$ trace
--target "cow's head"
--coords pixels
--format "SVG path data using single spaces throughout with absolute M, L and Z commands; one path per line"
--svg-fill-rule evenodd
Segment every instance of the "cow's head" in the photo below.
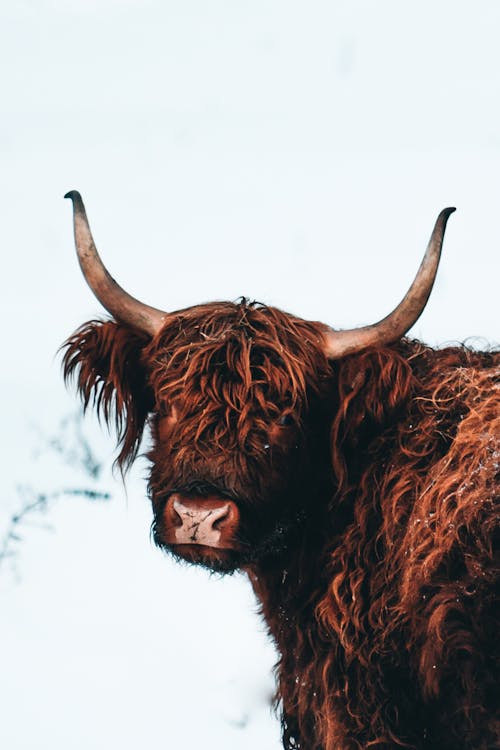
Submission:
M 95 248 L 80 195 L 72 191 L 76 248 L 85 279 L 114 320 L 88 322 L 67 341 L 64 360 L 65 376 L 78 373 L 78 387 L 86 406 L 92 402 L 107 421 L 115 421 L 119 437 L 119 465 L 127 466 L 136 455 L 146 420 L 150 423 L 152 436 L 150 490 L 153 505 L 155 542 L 180 557 L 219 570 L 231 571 L 280 550 L 309 516 L 323 487 L 332 481 L 328 457 L 332 418 L 345 407 L 334 383 L 340 364 L 356 355 L 397 342 L 415 322 L 426 304 L 436 274 L 447 217 L 455 209 L 445 209 L 439 216 L 417 277 L 399 306 L 379 323 L 350 331 L 336 331 L 321 323 L 305 321 L 273 308 L 249 301 L 207 303 L 173 313 L 146 306 L 123 291 L 107 272 Z

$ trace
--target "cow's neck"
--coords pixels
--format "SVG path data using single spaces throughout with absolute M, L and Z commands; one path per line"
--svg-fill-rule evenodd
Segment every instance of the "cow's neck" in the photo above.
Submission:
M 304 527 L 301 534 L 296 537 L 285 550 L 274 556 L 270 556 L 246 569 L 248 575 L 261 606 L 261 612 L 278 647 L 281 651 L 289 636 L 289 626 L 295 628 L 299 622 L 309 622 L 309 627 L 314 619 L 315 601 L 323 588 L 321 584 L 327 563 L 320 559 L 319 551 L 325 549 L 324 538 L 325 526 L 317 523 L 314 529 L 309 524 Z

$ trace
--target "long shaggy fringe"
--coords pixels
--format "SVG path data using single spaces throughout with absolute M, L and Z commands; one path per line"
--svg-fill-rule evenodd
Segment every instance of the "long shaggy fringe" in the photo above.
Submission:
M 253 502 L 268 497 L 272 487 L 274 496 L 290 479 L 290 449 L 300 444 L 307 429 L 301 418 L 308 408 L 314 409 L 329 383 L 330 370 L 325 356 L 318 356 L 321 333 L 319 324 L 309 323 L 276 310 L 242 300 L 239 304 L 221 303 L 202 305 L 179 312 L 144 352 L 150 372 L 150 383 L 157 402 L 157 418 L 153 424 L 153 434 L 157 435 L 159 421 L 175 409 L 177 423 L 164 440 L 156 439 L 151 458 L 153 467 L 150 485 L 153 500 L 177 483 L 200 475 L 237 496 Z

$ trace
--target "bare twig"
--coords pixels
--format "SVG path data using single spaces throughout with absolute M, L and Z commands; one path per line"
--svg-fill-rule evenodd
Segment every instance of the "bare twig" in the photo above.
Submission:
M 90 487 L 75 487 L 45 492 L 36 490 L 31 486 L 17 486 L 20 509 L 11 516 L 7 523 L 6 531 L 0 539 L 0 569 L 7 559 L 15 559 L 18 554 L 18 545 L 25 538 L 27 526 L 39 525 L 35 520 L 48 511 L 60 497 L 76 496 L 85 498 L 92 501 L 102 501 L 110 499 L 110 493 Z M 35 427 L 42 445 L 37 451 L 36 458 L 39 459 L 48 452 L 55 452 L 61 459 L 63 463 L 77 470 L 79 474 L 93 481 L 100 477 L 103 465 L 96 457 L 83 431 L 83 416 L 79 412 L 65 418 L 61 421 L 57 435 L 46 437 L 39 428 Z M 46 524 L 46 528 L 51 528 Z
M 76 412 L 61 420 L 57 434 L 49 437 L 43 434 L 39 427 L 33 426 L 44 445 L 37 453 L 38 458 L 46 447 L 53 451 L 61 457 L 63 463 L 79 470 L 93 479 L 98 479 L 102 471 L 103 465 L 97 458 L 83 430 L 84 419 L 81 412 Z
M 17 553 L 16 545 L 23 540 L 23 529 L 32 524 L 32 520 L 39 514 L 47 512 L 49 508 L 56 500 L 64 496 L 74 496 L 83 497 L 93 501 L 102 501 L 109 500 L 111 496 L 109 492 L 103 492 L 86 488 L 72 488 L 46 493 L 38 493 L 30 487 L 18 487 L 17 490 L 22 499 L 22 508 L 11 517 L 5 533 L 0 542 L 0 568 L 6 559 L 16 557 Z

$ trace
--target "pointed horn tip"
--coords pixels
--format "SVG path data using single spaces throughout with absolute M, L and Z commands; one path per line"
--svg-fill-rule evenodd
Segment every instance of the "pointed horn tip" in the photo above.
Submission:
M 69 199 L 73 201 L 74 202 L 78 202 L 76 201 L 82 202 L 82 200 L 81 196 L 79 192 L 75 190 L 73 190 L 68 192 L 64 195 L 64 199 Z
M 448 218 L 452 213 L 456 211 L 456 207 L 447 207 L 442 210 L 440 215 L 445 216 L 443 217 Z

